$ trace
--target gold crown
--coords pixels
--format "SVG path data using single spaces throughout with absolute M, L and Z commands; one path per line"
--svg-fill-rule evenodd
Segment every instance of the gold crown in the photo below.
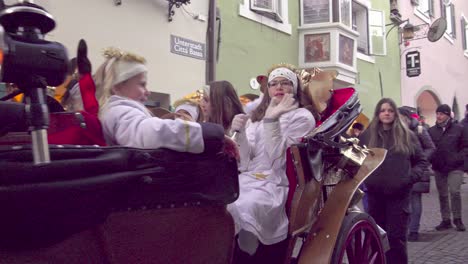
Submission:
M 274 64 L 267 72 L 267 76 L 269 76 L 272 71 L 278 68 L 286 68 L 296 73 L 297 75 L 297 68 L 293 64 L 285 63 L 280 63 L 278 64 Z
M 144 64 L 146 63 L 146 59 L 141 56 L 137 55 L 133 53 L 122 51 L 121 49 L 114 47 L 109 47 L 105 49 L 104 48 L 103 53 L 104 57 L 108 59 L 114 58 L 117 59 L 121 59 L 129 61 L 135 61 Z

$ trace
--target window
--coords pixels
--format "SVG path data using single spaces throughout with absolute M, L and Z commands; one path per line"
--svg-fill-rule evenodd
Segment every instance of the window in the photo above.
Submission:
M 302 9 L 301 7 L 302 15 L 302 24 L 328 23 L 332 21 L 331 13 L 331 4 L 330 0 L 302 0 Z
M 359 34 L 354 45 L 360 53 L 367 55 L 386 55 L 385 26 L 385 17 L 383 11 L 374 10 L 370 9 L 370 1 L 366 0 L 301 0 L 301 17 L 302 25 L 308 25 L 318 23 L 325 23 L 338 22 Z
M 448 1 L 444 0 L 441 0 L 441 4 L 442 16 L 446 18 L 447 23 L 447 27 L 446 32 L 450 37 L 455 38 L 456 36 L 455 17 L 455 9 L 453 4 L 451 3 L 447 4 L 443 3 Z
M 417 7 L 416 9 L 426 17 L 433 17 L 434 15 L 434 4 L 433 0 L 419 0 L 417 3 Z
M 283 21 L 281 11 L 281 0 L 251 0 L 250 5 L 251 3 L 251 10 L 258 13 L 277 21 L 282 23 Z
M 468 53 L 468 23 L 467 19 L 463 16 L 461 18 L 461 27 L 462 45 L 463 49 L 465 53 Z
M 289 22 L 288 17 L 288 0 L 240 0 L 241 3 L 239 7 L 239 15 L 248 19 L 255 21 L 264 25 L 283 32 L 288 34 L 292 34 L 292 28 Z
M 352 18 L 351 7 L 351 0 L 340 0 L 339 5 L 340 3 L 340 22 L 349 27 L 351 27 L 351 23 L 352 21 L 351 16 Z
M 363 5 L 353 1 L 352 6 L 352 29 L 358 32 L 359 36 L 357 42 L 357 50 L 362 53 L 369 54 L 369 33 L 368 20 L 369 22 L 368 15 L 368 9 Z
M 372 55 L 376 55 L 385 56 L 386 54 L 386 47 L 385 24 L 385 15 L 383 11 L 377 10 L 369 10 L 369 26 L 371 42 L 371 49 Z

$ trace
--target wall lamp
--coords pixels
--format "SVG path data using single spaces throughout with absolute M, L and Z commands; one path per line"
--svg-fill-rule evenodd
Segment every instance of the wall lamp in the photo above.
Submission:
M 403 28 L 402 36 L 403 40 L 409 40 L 414 38 L 414 34 L 417 29 L 415 26 L 408 22 Z
M 409 19 L 405 19 L 398 22 L 397 22 L 386 24 L 386 26 L 388 26 L 392 25 L 392 27 L 387 31 L 386 38 L 387 38 L 389 34 L 393 29 L 402 25 L 403 24 L 405 24 L 402 29 L 402 37 L 404 40 L 408 40 L 413 38 L 414 37 L 414 33 L 419 30 L 419 27 L 417 26 L 412 25 L 409 21 Z

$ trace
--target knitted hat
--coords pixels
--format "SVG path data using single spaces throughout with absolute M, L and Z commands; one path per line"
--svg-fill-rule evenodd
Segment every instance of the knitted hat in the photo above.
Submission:
M 107 74 L 113 66 L 115 76 L 113 81 L 111 85 L 113 86 L 129 79 L 139 74 L 149 72 L 145 65 L 146 61 L 143 57 L 129 52 L 126 52 L 114 47 L 110 47 L 105 49 L 103 55 L 108 60 L 104 70 Z
M 438 106 L 436 110 L 436 113 L 439 112 L 444 114 L 448 116 L 452 115 L 451 114 L 451 108 L 446 104 L 441 104 L 443 105 Z
M 268 81 L 269 82 L 278 77 L 283 77 L 287 79 L 292 82 L 293 86 L 293 93 L 296 94 L 297 94 L 298 85 L 298 81 L 297 76 L 294 72 L 287 68 L 281 67 L 282 68 L 277 68 L 275 69 L 269 74 Z
M 182 104 L 177 107 L 176 108 L 174 112 L 178 112 L 180 110 L 184 110 L 189 113 L 193 120 L 197 120 L 199 115 L 198 111 L 198 107 L 195 105 L 187 103 L 183 104 Z
M 352 125 L 352 129 L 357 129 L 362 131 L 363 129 L 364 131 L 364 127 L 363 124 L 357 122 Z
M 115 65 L 116 77 L 113 83 L 113 85 L 115 85 L 127 80 L 141 73 L 145 73 L 148 71 L 145 65 L 141 63 L 137 62 L 121 60 L 120 60 L 113 62 L 117 65 Z

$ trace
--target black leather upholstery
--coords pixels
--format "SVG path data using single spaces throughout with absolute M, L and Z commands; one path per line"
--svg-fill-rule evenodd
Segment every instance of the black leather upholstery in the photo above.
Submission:
M 32 165 L 32 154 L 30 148 L 15 149 L 4 147 L 0 148 L 0 248 L 9 249 L 18 249 L 35 248 L 54 244 L 77 232 L 87 229 L 104 221 L 111 211 L 132 210 L 210 204 L 228 204 L 237 199 L 239 191 L 237 169 L 237 162 L 221 154 L 190 154 L 161 149 L 157 150 L 147 150 L 118 147 L 51 147 L 51 164 Z

